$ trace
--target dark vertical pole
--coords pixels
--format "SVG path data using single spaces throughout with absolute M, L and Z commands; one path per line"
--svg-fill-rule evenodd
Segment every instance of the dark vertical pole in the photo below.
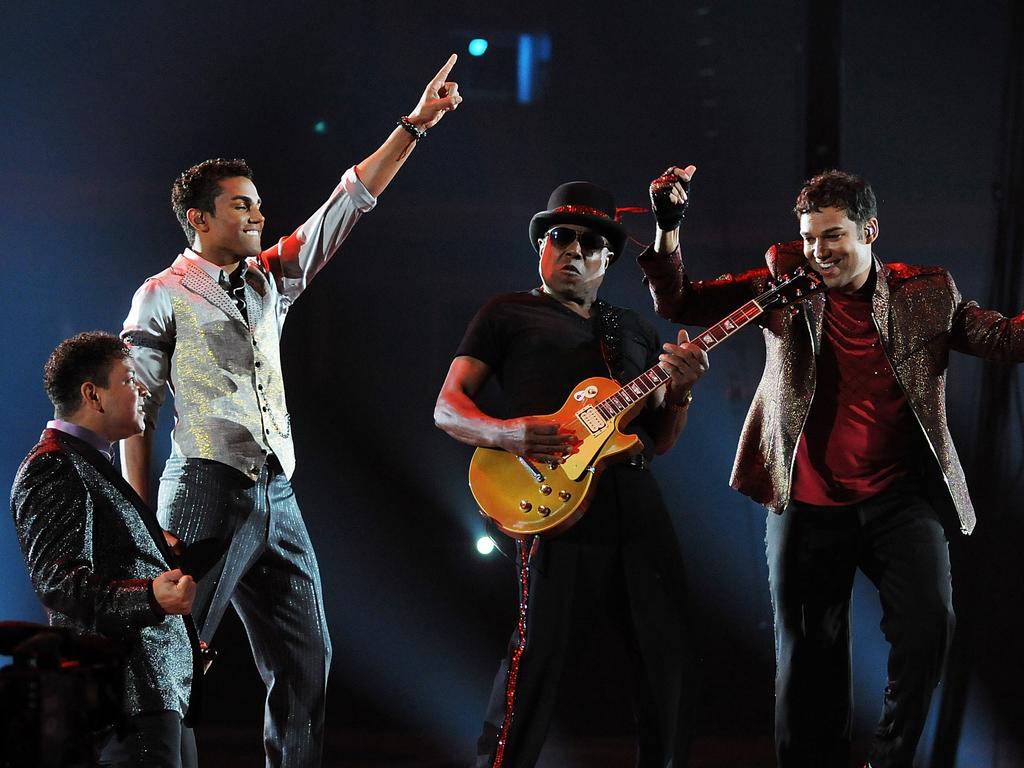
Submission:
M 807 80 L 805 159 L 805 173 L 809 177 L 828 169 L 837 168 L 840 163 L 842 81 L 841 48 L 842 0 L 807 0 L 807 40 L 805 48 Z
M 1008 414 L 1017 375 L 1016 366 L 987 363 L 983 372 L 974 466 L 973 496 L 984 528 L 969 563 L 969 573 L 958 574 L 957 591 L 965 598 L 958 601 L 958 628 L 949 656 L 942 696 L 931 768 L 954 768 L 961 735 L 969 682 L 974 665 L 971 658 L 978 652 L 978 617 L 992 616 L 991 604 L 998 593 L 993 563 L 1002 557 L 998 540 L 1012 500 L 1013 483 L 1007 471 L 1007 456 L 1012 452 Z M 1024 7 L 1019 3 L 1009 3 L 1008 65 L 1004 88 L 1002 147 L 996 190 L 997 226 L 991 266 L 991 287 L 988 306 L 1010 314 L 1020 311 L 1024 266 L 1024 47 L 1014 43 L 1024 35 Z

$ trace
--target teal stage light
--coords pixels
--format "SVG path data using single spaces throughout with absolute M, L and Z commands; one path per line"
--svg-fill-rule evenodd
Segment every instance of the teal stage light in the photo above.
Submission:
M 472 56 L 477 57 L 482 56 L 486 51 L 489 44 L 487 40 L 482 38 L 475 38 L 468 43 L 468 51 Z

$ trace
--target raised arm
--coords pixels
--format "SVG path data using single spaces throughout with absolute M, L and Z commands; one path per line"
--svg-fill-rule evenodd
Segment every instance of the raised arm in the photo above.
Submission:
M 696 170 L 694 165 L 683 168 L 673 166 L 651 182 L 650 195 L 656 223 L 655 241 L 636 258 L 644 274 L 658 315 L 672 321 L 706 327 L 714 324 L 764 290 L 769 276 L 767 269 L 761 268 L 735 275 L 724 275 L 714 280 L 692 281 L 684 268 L 679 236 L 680 226 L 690 201 L 689 184 Z
M 412 112 L 404 119 L 405 125 L 396 127 L 378 149 L 344 174 L 340 182 L 325 203 L 291 234 L 264 251 L 260 258 L 266 269 L 276 280 L 280 291 L 291 301 L 295 300 L 333 256 L 361 217 L 376 205 L 377 197 L 388 185 L 408 158 L 419 137 L 439 122 L 446 112 L 455 110 L 462 101 L 457 84 L 446 79 L 457 59 L 453 53 L 448 61 L 428 84 Z
M 696 170 L 696 166 L 690 164 L 684 170 L 673 165 L 651 183 L 649 192 L 656 221 L 655 239 L 653 246 L 655 253 L 661 255 L 672 254 L 679 246 L 679 229 L 689 204 L 688 191 L 690 182 Z
M 453 360 L 435 405 L 434 416 L 435 425 L 457 440 L 470 445 L 499 448 L 540 461 L 560 461 L 571 451 L 575 436 L 560 431 L 557 422 L 539 417 L 524 417 L 505 420 L 489 416 L 480 410 L 473 399 L 491 375 L 491 368 L 479 359 L 460 355 Z
M 424 133 L 438 124 L 446 112 L 455 110 L 462 101 L 457 83 L 448 81 L 447 77 L 457 61 L 457 55 L 453 54 L 427 85 L 416 106 L 405 119 L 414 130 L 401 126 L 396 127 L 382 145 L 373 153 L 356 166 L 357 174 L 369 193 L 376 197 L 385 189 L 408 158 L 418 139 L 415 130 Z

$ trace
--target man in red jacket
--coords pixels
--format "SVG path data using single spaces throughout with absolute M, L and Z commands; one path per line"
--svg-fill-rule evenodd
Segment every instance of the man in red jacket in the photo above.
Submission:
M 766 365 L 743 429 L 731 481 L 733 487 L 769 508 L 766 543 L 776 631 L 776 749 L 780 767 L 828 768 L 848 765 L 852 712 L 849 605 L 854 573 L 859 567 L 878 589 L 883 611 L 882 629 L 891 647 L 883 709 L 868 758 L 874 768 L 910 768 L 954 626 L 949 552 L 943 521 L 955 519 L 965 535 L 974 528 L 975 515 L 945 417 L 945 370 L 951 349 L 1003 363 L 1024 360 L 1024 314 L 1011 319 L 962 299 L 950 275 L 943 268 L 881 263 L 872 250 L 880 232 L 875 195 L 865 179 L 834 170 L 809 179 L 795 201 L 801 241 L 773 246 L 766 255 L 768 267 L 707 281 L 691 281 L 682 263 L 678 232 L 694 167 L 672 168 L 651 184 L 652 201 L 658 224 L 655 243 L 639 257 L 660 315 L 682 323 L 706 325 L 763 290 L 769 278 L 806 263 L 820 274 L 829 290 L 802 303 L 798 312 L 772 312 L 765 315 Z

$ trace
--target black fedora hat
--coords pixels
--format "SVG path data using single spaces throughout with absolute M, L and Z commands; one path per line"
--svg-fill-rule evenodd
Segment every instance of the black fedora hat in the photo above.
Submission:
M 616 210 L 612 194 L 591 182 L 575 181 L 560 185 L 551 194 L 548 201 L 548 209 L 534 215 L 529 226 L 529 237 L 534 249 L 539 251 L 538 241 L 552 228 L 559 224 L 572 224 L 584 226 L 601 234 L 609 241 L 609 247 L 613 254 L 609 262 L 614 262 L 622 252 L 627 238 L 626 230 L 615 218 Z

